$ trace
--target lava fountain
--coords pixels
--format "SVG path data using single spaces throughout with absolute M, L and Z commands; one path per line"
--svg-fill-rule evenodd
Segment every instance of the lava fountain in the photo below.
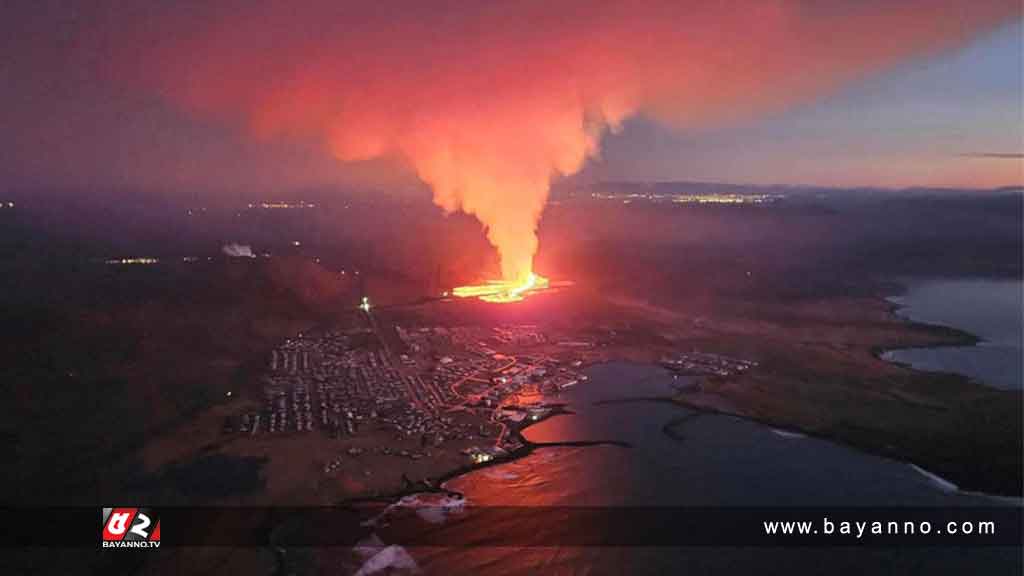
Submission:
M 578 174 L 589 159 L 599 158 L 601 139 L 635 116 L 689 132 L 727 126 L 801 106 L 918 57 L 945 52 L 1021 17 L 1021 0 L 919 0 L 856 2 L 845 0 L 745 2 L 741 10 L 730 3 L 693 0 L 466 2 L 311 0 L 302 3 L 227 1 L 192 4 L 186 11 L 173 2 L 150 2 L 145 10 L 104 10 L 94 19 L 98 33 L 78 34 L 68 45 L 79 51 L 95 42 L 85 61 L 104 63 L 89 76 L 109 77 L 195 112 L 246 119 L 258 138 L 319 138 L 337 159 L 347 164 L 385 158 L 399 161 L 431 188 L 434 202 L 447 213 L 462 212 L 476 217 L 499 256 L 501 280 L 457 288 L 454 295 L 511 303 L 550 285 L 531 266 L 538 249 L 537 231 L 554 179 Z M 885 30 L 884 42 L 864 42 Z
M 550 288 L 549 280 L 532 272 L 530 272 L 523 281 L 494 280 L 478 285 L 470 285 L 453 288 L 453 295 L 460 298 L 477 298 L 485 302 L 498 303 L 509 303 L 523 300 L 529 293 Z

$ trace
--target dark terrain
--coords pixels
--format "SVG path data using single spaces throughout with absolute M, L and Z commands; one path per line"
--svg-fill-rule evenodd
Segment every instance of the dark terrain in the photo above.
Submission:
M 150 439 L 169 433 L 249 382 L 275 342 L 352 308 L 364 292 L 382 305 L 407 303 L 495 269 L 494 257 L 469 217 L 441 217 L 426 199 L 309 193 L 323 208 L 275 214 L 247 211 L 242 204 L 203 207 L 176 199 L 125 206 L 48 204 L 31 196 L 0 217 L 0 326 L 5 344 L 0 353 L 0 375 L 5 399 L 0 417 L 0 444 L 13 458 L 3 485 L 9 502 L 94 505 L 116 496 L 137 476 L 137 453 Z M 779 334 L 822 340 L 821 326 L 854 323 L 846 304 L 899 291 L 898 279 L 911 276 L 1021 277 L 1021 193 L 1017 191 L 824 191 L 787 189 L 785 200 L 772 205 L 712 206 L 622 203 L 591 199 L 587 190 L 559 193 L 543 219 L 537 270 L 555 279 L 572 279 L 589 294 L 641 303 L 692 319 L 774 326 L 771 337 L 754 333 L 728 341 L 764 356 L 766 368 L 749 382 L 711 384 L 754 417 L 791 424 L 884 453 L 908 453 L 955 471 L 958 462 L 979 457 L 993 463 L 972 473 L 981 488 L 1020 494 L 1020 392 L 991 392 L 955 376 L 917 374 L 897 368 L 878 374 L 872 355 L 815 345 L 794 356 L 792 342 L 774 342 Z M 857 415 L 866 409 L 847 402 L 873 390 L 877 421 L 901 422 L 902 434 L 887 438 L 889 426 L 872 427 Z M 252 245 L 259 259 L 231 259 L 219 252 L 229 241 Z M 104 265 L 104 258 L 161 257 L 159 265 Z M 658 187 L 669 192 L 701 190 L 701 185 L 667 184 Z M 569 305 L 561 313 L 582 318 L 595 308 Z M 606 189 L 629 191 L 629 185 L 608 185 Z M 941 407 L 927 406 L 936 396 L 944 399 Z M 951 342 L 970 337 L 950 333 Z

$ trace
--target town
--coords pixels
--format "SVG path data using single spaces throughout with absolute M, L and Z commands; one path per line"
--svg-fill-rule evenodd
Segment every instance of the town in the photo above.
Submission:
M 692 351 L 693 352 L 682 353 L 670 358 L 662 358 L 661 366 L 679 374 L 707 376 L 716 376 L 725 377 L 744 372 L 757 366 L 757 362 L 750 360 L 734 358 L 712 353 Z
M 517 429 L 528 417 L 532 422 L 550 413 L 543 400 L 588 378 L 579 371 L 584 363 L 581 354 L 595 344 L 588 339 L 558 340 L 533 325 L 498 326 L 414 327 L 393 326 L 382 330 L 375 326 L 299 334 L 271 351 L 262 380 L 261 406 L 225 419 L 223 433 L 239 435 L 284 435 L 317 433 L 340 439 L 385 431 L 406 447 L 411 439 L 420 451 L 380 446 L 375 447 L 381 454 L 420 459 L 430 450 L 455 440 L 471 462 L 482 463 L 521 447 L 522 441 L 509 427 Z M 323 471 L 330 472 L 338 464 L 329 462 Z

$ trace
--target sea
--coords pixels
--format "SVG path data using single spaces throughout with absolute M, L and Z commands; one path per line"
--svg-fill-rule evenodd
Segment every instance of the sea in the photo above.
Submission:
M 1024 378 L 1024 348 L 1022 344 L 1024 328 L 1024 311 L 1021 304 L 1024 299 L 1024 285 L 1021 280 L 981 279 L 917 279 L 906 281 L 907 293 L 889 299 L 900 307 L 897 313 L 913 321 L 948 326 L 969 332 L 982 340 L 976 345 L 889 350 L 882 355 L 885 359 L 910 365 L 914 369 L 958 373 L 990 386 L 1005 389 L 1021 389 Z
M 463 495 L 456 499 L 431 495 L 406 500 L 405 505 L 427 507 L 422 521 L 454 546 L 404 547 L 378 540 L 363 550 L 366 560 L 359 573 L 370 574 L 393 568 L 403 572 L 459 574 L 553 574 L 858 573 L 1021 573 L 1020 548 L 879 548 L 858 546 L 787 548 L 756 546 L 724 548 L 671 541 L 673 522 L 704 521 L 702 507 L 724 507 L 740 512 L 741 522 L 757 522 L 759 518 L 742 516 L 745 510 L 767 508 L 760 515 L 796 507 L 953 506 L 1021 506 L 1019 502 L 960 492 L 955 485 L 911 464 L 875 456 L 832 442 L 730 416 L 698 412 L 663 400 L 690 382 L 655 365 L 614 362 L 588 368 L 589 380 L 562 392 L 557 400 L 566 403 L 571 413 L 544 420 L 523 432 L 533 442 L 550 444 L 518 460 L 477 470 L 449 481 L 446 487 Z M 671 514 L 672 522 L 648 534 L 649 524 L 627 525 L 635 510 L 654 511 L 655 515 Z M 565 447 L 564 441 L 610 441 L 618 443 Z M 488 522 L 473 522 L 474 514 L 485 514 Z M 593 511 L 583 525 L 579 510 Z M 600 545 L 600 535 L 608 534 L 606 545 Z

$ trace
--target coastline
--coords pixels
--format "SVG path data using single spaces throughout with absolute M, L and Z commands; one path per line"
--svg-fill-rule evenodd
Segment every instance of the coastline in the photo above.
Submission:
M 958 486 L 960 492 L 1015 499 L 1024 495 L 1024 489 L 1018 484 L 991 478 L 971 477 L 975 465 L 949 458 L 948 454 L 923 450 L 929 443 L 928 439 L 900 438 L 900 430 L 891 430 L 892 437 L 853 425 L 841 426 L 825 426 L 765 410 L 750 400 L 751 396 L 736 392 L 744 390 L 741 386 L 727 387 L 725 395 L 702 385 L 696 390 L 682 391 L 671 397 L 621 400 L 653 400 L 671 402 L 704 412 L 740 418 L 789 434 L 798 434 L 824 440 L 917 467 Z M 950 396 L 929 402 L 895 386 L 887 395 L 909 408 L 923 407 L 932 413 L 947 413 L 956 408 L 959 393 L 972 394 L 979 391 L 989 396 L 1020 397 L 1018 393 L 992 389 L 973 382 L 960 374 L 917 371 L 901 363 L 884 359 L 881 355 L 887 350 L 974 345 L 983 340 L 967 331 L 946 326 L 916 322 L 896 313 L 902 306 L 881 295 L 873 299 L 886 308 L 889 321 L 911 330 L 898 338 L 907 341 L 894 345 L 889 342 L 873 344 L 866 349 L 874 362 L 909 373 L 915 381 L 943 380 L 942 390 Z M 416 493 L 453 493 L 444 488 L 444 483 L 465 474 L 519 459 L 544 446 L 531 443 L 522 438 L 523 446 L 481 464 L 467 464 L 450 469 L 398 490 L 375 495 L 364 494 L 343 499 L 338 503 L 394 501 Z M 605 358 L 585 363 L 591 365 L 610 361 L 639 362 L 626 350 L 621 353 L 610 351 Z M 554 412 L 535 422 L 525 421 L 519 432 L 535 423 L 559 415 Z M 861 415 L 870 416 L 866 407 Z M 864 393 L 877 393 L 869 389 Z
M 905 279 L 906 297 L 887 296 L 893 315 L 906 322 L 926 325 L 936 330 L 958 330 L 967 334 L 959 343 L 939 346 L 899 346 L 876 351 L 881 359 L 919 371 L 953 373 L 963 375 L 978 383 L 1005 390 L 1020 390 L 1024 384 L 1020 361 L 1023 351 L 1021 344 L 1021 278 L 941 278 Z
M 690 393 L 684 393 L 665 399 L 695 411 L 695 413 L 736 418 L 763 426 L 779 436 L 789 439 L 811 438 L 829 442 L 909 466 L 923 476 L 933 481 L 939 489 L 945 492 L 979 496 L 1014 505 L 1024 506 L 1024 495 L 1009 495 L 976 490 L 965 490 L 959 485 L 915 462 L 892 452 L 875 452 L 836 436 L 823 434 L 815 430 L 793 426 L 780 427 L 779 423 L 772 420 L 752 416 L 739 412 L 722 409 L 703 402 L 694 402 L 684 397 Z M 665 424 L 667 428 L 690 417 L 684 416 Z M 674 437 L 672 432 L 665 432 Z
M 674 396 L 617 397 L 600 401 L 601 405 L 637 402 L 650 402 L 669 403 L 695 410 L 689 414 L 681 414 L 664 423 L 662 433 L 674 439 L 681 439 L 673 427 L 705 414 L 736 418 L 755 423 L 780 436 L 796 441 L 802 438 L 813 438 L 835 443 L 850 449 L 882 457 L 896 464 L 904 465 L 913 470 L 936 489 L 942 492 L 983 498 L 995 506 L 1024 506 L 1024 499 L 962 489 L 953 482 L 909 460 L 889 454 L 877 454 L 836 438 L 820 434 L 818 431 L 793 427 L 778 428 L 772 425 L 772 421 L 709 405 L 710 395 L 701 396 L 705 402 L 689 403 L 686 398 L 701 394 L 692 392 L 682 392 Z M 341 506 L 372 502 L 383 504 L 388 511 L 394 507 L 407 507 L 418 514 L 420 506 L 425 510 L 421 513 L 428 516 L 434 508 L 467 505 L 464 494 L 447 487 L 447 482 L 462 475 L 494 466 L 503 465 L 528 455 L 538 448 L 568 444 L 575 444 L 571 442 L 531 443 L 492 461 L 477 465 L 469 465 L 448 472 L 429 485 L 411 485 L 402 491 L 384 496 L 348 499 L 337 504 Z M 444 501 L 437 503 L 430 501 L 418 501 L 417 497 L 426 494 L 440 494 L 454 499 L 454 502 Z M 528 422 L 517 431 L 520 432 L 533 424 L 548 418 L 572 412 L 566 411 L 548 415 L 535 422 Z M 592 442 L 588 444 L 602 444 L 602 442 Z
M 522 443 L 519 447 L 497 456 L 488 461 L 479 463 L 470 463 L 448 470 L 433 478 L 425 478 L 415 482 L 411 481 L 400 490 L 382 494 L 367 494 L 345 498 L 333 505 L 338 506 L 377 502 L 396 503 L 403 498 L 420 494 L 442 494 L 458 498 L 464 498 L 460 492 L 448 489 L 444 484 L 463 475 L 518 460 L 540 449 L 570 446 L 597 446 L 610 445 L 629 447 L 627 443 L 611 440 L 585 441 L 533 442 L 522 436 L 522 432 L 528 428 L 552 418 L 573 413 L 562 405 L 546 405 L 552 408 L 550 412 L 534 420 L 524 420 L 509 431 Z
M 885 349 L 952 346 L 975 343 L 978 339 L 963 330 L 914 322 L 895 313 L 901 306 L 878 295 L 871 298 L 830 298 L 758 308 L 759 316 L 746 316 L 748 309 L 721 310 L 719 315 L 700 319 L 651 307 L 621 313 L 638 327 L 635 334 L 609 343 L 587 355 L 577 369 L 612 361 L 652 364 L 673 351 L 695 349 L 757 360 L 761 365 L 745 374 L 702 378 L 699 386 L 659 400 L 743 419 L 787 432 L 796 432 L 922 468 L 958 486 L 963 491 L 998 496 L 1020 497 L 1019 439 L 1012 441 L 1014 427 L 1020 428 L 1019 410 L 1011 417 L 1005 407 L 1019 404 L 1021 393 L 991 389 L 955 374 L 922 372 L 880 358 Z M 256 492 L 231 496 L 225 501 L 241 503 L 273 501 L 304 505 L 342 506 L 364 503 L 392 503 L 410 495 L 428 493 L 456 495 L 445 483 L 465 474 L 517 460 L 545 446 L 527 442 L 484 463 L 473 463 L 460 451 L 481 440 L 475 438 L 448 445 L 416 461 L 378 453 L 375 447 L 389 441 L 395 450 L 417 451 L 415 439 L 396 441 L 391 432 L 372 430 L 341 445 L 328 437 L 294 435 L 227 441 L 218 434 L 219 424 L 232 405 L 226 402 L 178 431 L 167 447 L 155 442 L 146 469 L 158 474 L 163 465 L 191 458 L 180 439 L 189 437 L 189 445 L 216 446 L 212 451 L 234 457 L 266 457 L 269 461 L 260 473 L 267 486 Z M 340 455 L 342 466 L 329 475 L 322 472 L 323 465 Z M 560 414 L 555 411 L 535 421 L 523 420 L 518 430 Z M 361 453 L 351 457 L 343 452 L 354 445 Z M 671 336 L 652 341 L 648 334 Z M 966 438 L 965 429 L 975 430 L 974 437 Z
M 770 402 L 749 380 L 757 380 L 756 376 L 701 386 L 699 391 L 680 391 L 672 400 L 693 409 L 746 419 L 766 426 L 838 443 L 859 450 L 912 465 L 957 486 L 960 492 L 981 494 L 995 498 L 1020 499 L 1023 495 L 1020 446 L 1021 410 L 1021 391 L 994 388 L 958 373 L 918 370 L 905 363 L 884 358 L 883 353 L 892 350 L 972 346 L 984 341 L 978 336 L 954 327 L 918 322 L 896 313 L 904 306 L 878 294 L 875 300 L 886 308 L 889 320 L 911 331 L 897 336 L 897 341 L 872 342 L 866 349 L 878 368 L 867 367 L 858 388 L 842 387 L 847 395 L 852 390 L 866 398 L 882 393 L 891 401 L 899 401 L 905 410 L 892 420 L 873 417 L 869 407 L 851 403 L 843 408 L 846 416 L 807 418 L 792 406 Z M 965 420 L 988 424 L 977 431 L 981 441 L 976 445 L 969 444 L 958 436 L 955 427 Z M 808 391 L 830 383 L 827 377 L 818 382 L 794 384 L 796 389 Z M 994 466 L 984 460 L 988 454 L 1003 464 Z M 999 413 L 985 414 L 985 406 L 1002 409 Z M 798 405 L 811 407 L 812 399 L 803 399 Z M 895 368 L 898 374 L 886 376 L 889 367 Z
M 914 369 L 910 364 L 896 360 L 882 357 L 886 352 L 901 350 L 929 349 L 976 346 L 986 341 L 986 340 L 968 331 L 951 326 L 935 323 L 918 321 L 898 312 L 908 307 L 906 304 L 895 302 L 891 299 L 899 296 L 885 294 L 878 296 L 889 305 L 889 314 L 894 319 L 916 327 L 923 328 L 935 333 L 939 333 L 954 339 L 953 341 L 902 345 L 898 346 L 873 346 L 870 353 L 880 360 L 909 368 Z M 909 289 L 901 284 L 904 294 Z
M 930 470 L 927 465 L 923 465 L 897 451 L 872 450 L 841 436 L 825 434 L 820 430 L 788 424 L 735 410 L 727 399 L 702 392 L 684 391 L 672 396 L 623 397 L 603 400 L 605 404 L 632 402 L 664 402 L 686 407 L 695 411 L 691 414 L 681 414 L 665 423 L 661 432 L 674 438 L 672 426 L 703 414 L 713 414 L 746 420 L 766 427 L 770 431 L 798 442 L 799 437 L 820 439 L 868 454 L 875 455 L 908 467 L 932 482 L 936 489 L 948 493 L 978 496 L 1002 506 L 1024 506 L 1024 498 L 965 489 L 956 483 Z M 539 448 L 579 444 L 570 442 L 534 443 L 527 441 L 519 448 L 480 464 L 468 464 L 448 471 L 427 482 L 411 483 L 401 490 L 385 494 L 347 498 L 337 502 L 335 506 L 357 506 L 361 504 L 383 504 L 385 512 L 395 506 L 408 507 L 411 512 L 423 506 L 425 514 L 438 507 L 460 506 L 468 503 L 464 494 L 447 486 L 448 482 L 463 475 L 512 462 L 528 455 Z M 550 413 L 535 421 L 525 421 L 512 433 L 519 434 L 533 424 L 571 412 L 564 409 Z M 440 504 L 429 501 L 418 501 L 417 496 L 436 494 L 455 500 L 451 502 L 443 500 Z M 605 442 L 587 442 L 591 445 L 607 444 Z M 382 544 L 381 551 L 388 546 Z M 382 512 L 373 517 L 379 518 Z

